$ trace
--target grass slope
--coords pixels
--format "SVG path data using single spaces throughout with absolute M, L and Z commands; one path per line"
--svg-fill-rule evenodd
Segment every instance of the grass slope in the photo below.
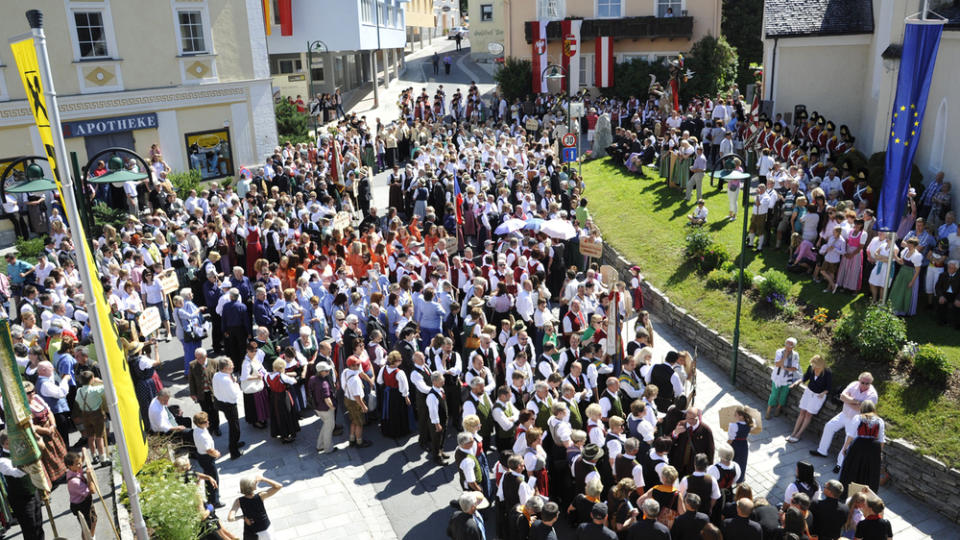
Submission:
M 683 258 L 686 216 L 695 206 L 682 201 L 682 192 L 671 188 L 650 169 L 645 172 L 653 179 L 641 179 L 623 171 L 608 160 L 594 160 L 582 166 L 589 208 L 605 239 L 630 261 L 641 266 L 645 278 L 668 295 L 674 303 L 689 310 L 702 321 L 727 336 L 733 336 L 736 300 L 729 292 L 706 288 L 704 279 Z M 879 380 L 880 412 L 888 422 L 888 436 L 907 438 L 923 451 L 956 466 L 960 463 L 960 437 L 944 435 L 960 433 L 960 403 L 942 396 L 942 391 L 921 385 Z M 833 357 L 830 341 L 819 338 L 803 325 L 770 318 L 766 311 L 745 295 L 741 323 L 741 345 L 770 359 L 788 336 L 798 337 L 798 349 L 804 366 L 813 354 L 823 354 L 831 364 L 837 385 L 847 384 L 861 367 Z M 704 195 L 710 218 L 706 227 L 728 250 L 733 260 L 739 257 L 743 210 L 734 222 L 727 221 L 727 194 L 710 187 L 708 177 L 704 182 Z M 814 282 L 807 276 L 790 275 L 795 281 L 791 292 L 805 303 L 829 308 L 831 320 L 869 301 L 868 295 L 833 294 L 823 293 L 824 284 Z M 943 348 L 955 367 L 960 367 L 960 333 L 939 325 L 921 308 L 920 315 L 907 319 L 909 339 L 919 343 L 931 343 Z M 768 269 L 784 270 L 787 256 L 785 251 L 773 251 L 771 241 L 762 253 L 747 252 L 748 268 L 758 274 Z

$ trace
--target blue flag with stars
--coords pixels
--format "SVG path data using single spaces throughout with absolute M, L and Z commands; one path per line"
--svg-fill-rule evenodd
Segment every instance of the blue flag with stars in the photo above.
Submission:
M 911 168 L 919 139 L 943 25 L 933 21 L 907 20 L 900 64 L 896 94 L 893 107 L 889 139 L 886 152 L 884 180 L 879 199 L 877 215 L 879 231 L 895 231 L 904 212 L 909 185 Z

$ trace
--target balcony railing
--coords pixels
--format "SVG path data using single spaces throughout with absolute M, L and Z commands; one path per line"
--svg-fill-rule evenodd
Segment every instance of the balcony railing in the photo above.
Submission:
M 663 18 L 650 16 L 642 17 L 628 17 L 609 19 L 584 19 L 581 28 L 581 39 L 584 40 L 602 36 L 617 38 L 636 38 L 655 39 L 659 38 L 674 39 L 690 39 L 693 34 L 693 17 L 689 16 L 681 17 Z M 561 40 L 561 21 L 552 21 L 547 25 L 547 40 Z M 525 26 L 525 38 L 528 43 L 532 43 L 532 21 L 526 21 Z

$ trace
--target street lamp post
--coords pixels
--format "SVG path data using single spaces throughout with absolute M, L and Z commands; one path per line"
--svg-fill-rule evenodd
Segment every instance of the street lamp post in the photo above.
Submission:
M 731 383 L 735 383 L 736 378 L 739 349 L 740 327 L 745 269 L 746 263 L 746 251 L 749 216 L 748 212 L 752 175 L 735 169 L 734 158 L 739 159 L 741 164 L 745 163 L 743 157 L 734 153 L 730 153 L 719 158 L 716 163 L 722 165 L 723 169 L 711 171 L 711 185 L 715 177 L 727 181 L 739 181 L 743 192 L 743 220 L 741 242 L 741 250 L 738 265 L 737 303 L 733 336 L 733 348 L 730 372 Z
M 312 56 L 314 51 L 321 53 L 330 52 L 327 46 L 321 39 L 307 42 L 308 85 L 310 94 L 311 104 L 316 97 L 314 85 Z M 314 138 L 315 142 L 319 138 L 318 127 L 318 121 L 320 103 L 318 99 L 316 105 L 317 109 L 310 111 L 313 118 L 314 130 Z M 332 71 L 334 79 L 334 87 L 335 85 L 335 70 Z
M 567 76 L 567 71 L 562 65 L 554 64 L 548 64 L 541 74 L 541 79 L 545 78 L 549 80 L 563 80 Z M 567 101 L 567 122 L 568 126 L 567 133 L 571 133 L 573 129 L 572 120 L 572 104 L 575 98 L 579 97 L 581 98 L 586 89 L 583 89 L 572 96 L 568 96 Z M 581 173 L 582 171 L 582 162 L 579 158 L 580 154 L 580 137 L 578 132 L 577 137 L 578 160 Z

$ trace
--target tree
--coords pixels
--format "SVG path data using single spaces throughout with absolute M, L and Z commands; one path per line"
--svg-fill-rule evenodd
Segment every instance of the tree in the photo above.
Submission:
M 763 0 L 724 0 L 721 27 L 721 33 L 736 50 L 738 57 L 738 73 L 737 82 L 742 93 L 746 91 L 746 86 L 755 82 L 750 64 L 762 64 L 763 47 L 762 36 L 762 20 Z
M 600 90 L 602 94 L 612 97 L 617 96 L 636 96 L 642 100 L 646 99 L 650 82 L 649 76 L 653 74 L 661 85 L 665 85 L 668 77 L 668 69 L 660 62 L 649 63 L 644 58 L 633 58 L 631 61 L 614 64 L 614 85 Z
M 722 36 L 718 38 L 711 35 L 707 35 L 692 46 L 684 62 L 684 71 L 691 70 L 694 74 L 686 83 L 682 83 L 680 89 L 680 101 L 685 102 L 694 96 L 714 96 L 727 90 L 732 83 L 736 82 L 738 58 L 736 50 Z
M 493 77 L 498 84 L 501 93 L 508 101 L 512 101 L 517 98 L 521 98 L 531 93 L 533 77 L 532 72 L 532 64 L 530 60 L 520 59 L 513 57 L 508 57 L 502 66 Z
M 278 135 L 281 142 L 288 141 L 295 143 L 311 141 L 309 134 L 309 126 L 310 120 L 308 115 L 298 112 L 295 105 L 291 104 L 285 99 L 282 99 L 275 104 L 275 113 Z

